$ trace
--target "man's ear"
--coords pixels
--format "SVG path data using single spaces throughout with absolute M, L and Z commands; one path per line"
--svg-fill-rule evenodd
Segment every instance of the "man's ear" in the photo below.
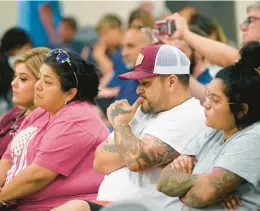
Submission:
M 169 87 L 171 88 L 175 88 L 177 85 L 179 81 L 177 76 L 175 75 L 170 75 L 168 78 Z

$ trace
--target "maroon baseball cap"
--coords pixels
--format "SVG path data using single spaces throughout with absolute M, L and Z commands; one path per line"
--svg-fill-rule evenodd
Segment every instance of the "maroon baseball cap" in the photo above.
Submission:
M 165 74 L 190 74 L 190 62 L 186 55 L 182 51 L 175 47 L 168 45 L 164 44 L 162 45 L 154 45 L 148 46 L 142 49 L 138 56 L 134 70 L 124 74 L 119 75 L 118 78 L 128 80 L 139 80 Z

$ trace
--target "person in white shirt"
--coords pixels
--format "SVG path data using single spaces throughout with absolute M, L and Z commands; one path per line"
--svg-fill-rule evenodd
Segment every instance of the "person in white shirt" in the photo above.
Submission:
M 114 130 L 110 135 L 106 141 L 99 145 L 95 153 L 94 168 L 97 172 L 106 174 L 105 178 L 100 187 L 97 200 L 114 202 L 125 199 L 150 197 L 163 209 L 175 203 L 178 198 L 174 199 L 167 196 L 157 191 L 156 184 L 163 167 L 181 154 L 186 147 L 195 137 L 206 129 L 204 111 L 199 101 L 191 97 L 189 86 L 190 61 L 183 52 L 176 48 L 169 45 L 152 45 L 142 49 L 138 57 L 134 71 L 129 72 L 119 76 L 120 79 L 131 79 L 140 81 L 136 91 L 140 96 L 135 103 L 131 106 L 127 100 L 121 100 L 111 104 L 107 111 L 108 118 Z M 72 209 L 79 211 L 96 210 L 90 202 L 90 209 Z M 73 201 L 74 205 L 83 201 Z

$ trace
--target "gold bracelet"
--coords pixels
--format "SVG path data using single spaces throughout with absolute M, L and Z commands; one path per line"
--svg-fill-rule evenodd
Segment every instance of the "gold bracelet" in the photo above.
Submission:
M 7 205 L 4 201 L 0 200 L 0 203 L 5 206 Z

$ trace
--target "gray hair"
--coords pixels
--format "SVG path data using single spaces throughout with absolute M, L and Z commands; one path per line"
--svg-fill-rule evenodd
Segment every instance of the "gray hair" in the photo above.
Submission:
M 258 1 L 254 3 L 249 5 L 247 8 L 247 12 L 252 11 L 250 10 L 255 9 L 260 10 L 260 2 Z
M 158 41 L 154 39 L 156 39 L 153 34 L 153 30 L 149 27 L 142 27 L 140 30 L 142 34 L 144 39 L 152 44 L 153 43 L 157 42 Z

